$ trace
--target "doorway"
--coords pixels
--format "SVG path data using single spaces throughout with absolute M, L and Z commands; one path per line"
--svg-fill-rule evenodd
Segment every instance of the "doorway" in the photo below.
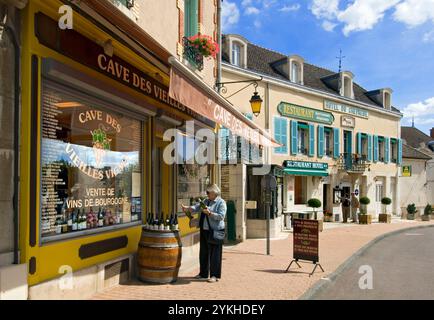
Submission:
M 381 181 L 377 181 L 376 186 L 376 195 L 375 199 L 376 215 L 379 215 L 381 212 L 382 206 L 381 201 L 384 196 L 384 189 L 383 182 Z
M 329 200 L 328 202 L 329 196 L 329 185 L 327 184 L 323 184 L 323 209 L 325 214 L 325 211 L 329 211 Z

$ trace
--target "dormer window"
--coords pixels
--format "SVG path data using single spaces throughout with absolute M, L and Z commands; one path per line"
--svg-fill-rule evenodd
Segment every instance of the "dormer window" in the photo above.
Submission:
M 346 71 L 347 72 L 342 72 L 341 77 L 341 85 L 340 94 L 345 97 L 352 99 L 354 99 L 353 80 L 354 75 L 350 72 Z
M 247 68 L 247 53 L 248 41 L 244 38 L 242 36 L 233 34 L 223 36 L 222 50 L 225 56 L 227 56 L 230 64 L 242 68 Z
M 291 56 L 288 58 L 289 62 L 289 69 L 290 67 L 289 74 L 289 80 L 294 83 L 301 84 L 303 84 L 303 79 L 304 59 L 299 56 L 293 55 L 295 56 Z
M 391 92 L 389 91 L 384 91 L 383 105 L 385 109 L 389 109 L 390 111 L 392 103 L 391 100 Z
M 299 65 L 296 61 L 293 61 L 292 64 L 291 69 L 292 67 L 291 80 L 292 82 L 296 83 L 300 83 L 300 69 L 301 69 Z
M 237 43 L 233 43 L 232 46 L 232 64 L 236 66 L 240 66 L 241 60 L 241 48 L 240 44 Z

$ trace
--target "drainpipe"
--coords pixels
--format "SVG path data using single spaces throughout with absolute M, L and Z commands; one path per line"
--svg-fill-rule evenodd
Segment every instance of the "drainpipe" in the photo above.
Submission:
M 217 39 L 219 47 L 219 51 L 217 57 L 217 68 L 216 83 L 221 83 L 222 73 L 222 68 L 221 64 L 222 60 L 222 39 L 221 20 L 222 4 L 221 4 L 223 0 L 218 0 L 217 3 Z M 221 166 L 218 162 L 215 166 L 216 170 L 215 177 L 216 175 L 216 182 L 221 189 Z M 215 147 L 216 152 L 215 152 L 217 163 L 220 159 L 218 144 L 219 146 L 219 132 L 217 132 L 217 137 Z M 221 85 L 216 85 L 215 88 L 218 93 L 220 93 Z
M 18 173 L 19 167 L 19 135 L 18 130 L 20 122 L 20 80 L 20 48 L 14 28 L 7 23 L 8 19 L 8 9 L 7 6 L 4 14 L 4 18 L 0 22 L 0 32 L 3 31 L 7 32 L 13 42 L 15 57 L 14 91 L 14 173 L 13 177 L 14 185 L 13 206 L 14 240 L 14 252 L 13 264 L 19 264 L 19 217 L 18 213 L 19 193 L 19 177 Z

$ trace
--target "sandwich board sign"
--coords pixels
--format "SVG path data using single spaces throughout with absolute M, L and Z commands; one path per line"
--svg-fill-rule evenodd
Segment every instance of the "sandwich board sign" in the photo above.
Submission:
M 294 219 L 293 224 L 293 259 L 286 270 L 286 273 L 294 262 L 300 269 L 301 267 L 298 262 L 303 261 L 308 262 L 312 262 L 315 266 L 310 276 L 313 274 L 318 266 L 324 272 L 323 268 L 319 263 L 319 224 L 318 220 L 300 219 Z

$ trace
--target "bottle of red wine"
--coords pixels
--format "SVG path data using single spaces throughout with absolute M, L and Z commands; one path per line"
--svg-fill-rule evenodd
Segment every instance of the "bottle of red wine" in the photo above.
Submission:
M 174 226 L 174 230 L 179 230 L 178 220 L 178 216 L 176 212 L 175 214 L 174 223 L 173 222 Z

